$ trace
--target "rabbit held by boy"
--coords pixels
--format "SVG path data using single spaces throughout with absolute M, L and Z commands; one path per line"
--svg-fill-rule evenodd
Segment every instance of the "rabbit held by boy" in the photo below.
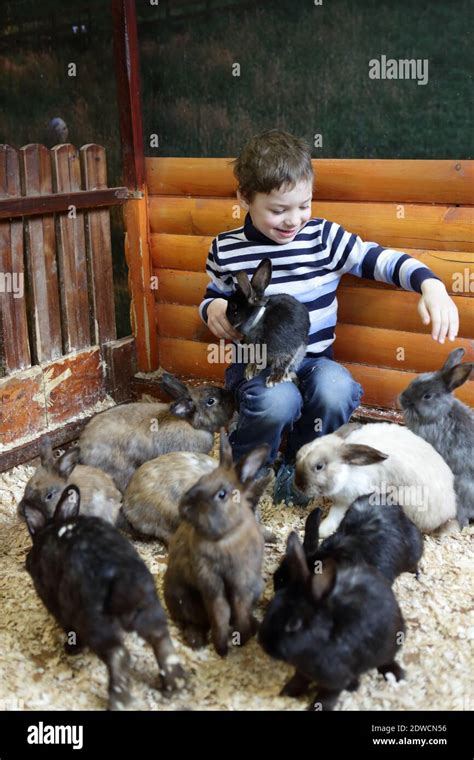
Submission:
M 79 442 L 81 451 L 81 463 L 98 467 L 109 473 L 120 490 L 124 491 L 134 471 L 145 462 L 169 451 L 193 451 L 208 453 L 213 447 L 213 433 L 228 424 L 234 412 L 233 394 L 228 390 L 212 385 L 205 385 L 195 388 L 189 387 L 168 373 L 164 373 L 161 380 L 162 387 L 176 399 L 172 404 L 139 402 L 114 407 L 93 417 L 82 431 Z
M 109 709 L 122 709 L 130 700 L 128 667 L 129 655 L 122 638 L 123 631 L 135 631 L 151 645 L 159 665 L 162 687 L 169 692 L 185 684 L 185 674 L 180 665 L 169 636 L 166 617 L 156 593 L 153 577 L 129 541 L 110 525 L 99 519 L 79 516 L 80 498 L 79 490 L 73 485 L 66 487 L 58 503 L 52 520 L 35 507 L 25 505 L 25 518 L 34 544 L 27 555 L 26 566 L 41 600 L 69 637 L 65 650 L 72 655 L 87 645 L 101 658 L 107 667 L 109 676 Z M 74 643 L 69 641 L 70 635 L 74 635 Z
M 398 575 L 404 572 L 418 573 L 418 567 L 423 551 L 423 537 L 419 530 L 405 514 L 399 505 L 375 506 L 371 504 L 370 494 L 357 498 L 347 511 L 336 532 L 327 538 L 318 547 L 319 537 L 319 527 L 322 513 L 319 507 L 311 511 L 306 520 L 303 547 L 309 570 L 313 572 L 317 563 L 329 558 L 333 559 L 339 563 L 344 562 L 356 565 L 364 562 L 376 568 L 392 583 Z M 288 583 L 290 575 L 288 559 L 285 557 L 274 574 L 274 589 L 278 590 Z
M 318 690 L 308 709 L 321 710 L 332 710 L 342 690 L 354 690 L 358 688 L 360 675 L 375 667 L 383 674 L 392 673 L 397 680 L 403 677 L 403 671 L 395 661 L 396 654 L 404 639 L 405 626 L 401 612 L 389 582 L 378 570 L 364 563 L 339 563 L 330 558 L 323 560 L 320 572 L 311 573 L 303 549 L 296 533 L 292 532 L 288 540 L 286 556 L 290 580 L 271 600 L 259 630 L 258 639 L 265 652 L 273 658 L 284 661 L 295 667 L 295 673 L 282 690 L 281 695 L 296 697 L 306 693 L 313 682 Z
M 205 645 L 209 628 L 214 646 L 219 655 L 224 656 L 228 653 L 229 626 L 238 636 L 237 644 L 243 645 L 256 632 L 256 623 L 251 613 L 263 590 L 262 569 L 264 541 L 252 508 L 255 489 L 261 487 L 255 475 L 268 455 L 268 446 L 264 445 L 250 452 L 235 465 L 232 460 L 232 451 L 223 430 L 221 434 L 219 467 L 209 474 L 203 476 L 182 498 L 179 509 L 182 520 L 170 542 L 169 559 L 164 581 L 164 596 L 171 617 L 183 627 L 186 640 L 190 646 L 199 647 Z
M 461 363 L 465 352 L 462 347 L 451 351 L 442 368 L 437 371 L 423 374 L 413 380 L 399 398 L 407 427 L 432 445 L 448 464 L 454 474 L 454 485 L 457 502 L 457 519 L 462 528 L 474 519 L 474 411 L 453 396 L 453 391 L 468 380 L 474 367 L 473 363 Z
M 327 517 L 320 525 L 320 536 L 324 538 L 336 530 L 348 508 L 357 497 L 371 493 L 371 503 L 382 506 L 400 504 L 406 514 L 422 532 L 433 532 L 456 517 L 456 505 L 453 474 L 447 464 L 431 445 L 404 427 L 390 423 L 373 423 L 365 425 L 350 423 L 338 429 L 335 433 L 324 436 L 303 446 L 297 454 L 295 484 L 308 496 L 327 496 L 334 502 Z
M 169 452 L 141 465 L 133 475 L 124 494 L 123 512 L 130 525 L 140 534 L 155 537 L 168 544 L 180 522 L 179 503 L 183 495 L 203 476 L 218 468 L 217 460 L 207 455 L 195 452 Z M 268 484 L 271 475 L 258 480 L 254 485 L 251 506 L 260 522 L 258 507 L 258 500 Z M 269 543 L 275 540 L 275 536 L 267 529 L 262 527 L 263 536 Z
M 266 386 L 272 386 L 280 382 L 291 381 L 296 377 L 295 372 L 305 357 L 310 323 L 307 307 L 292 296 L 283 293 L 265 297 L 265 290 L 271 279 L 272 271 L 272 263 L 270 259 L 262 259 L 250 280 L 245 270 L 236 272 L 237 290 L 229 296 L 226 315 L 231 325 L 241 332 L 247 344 L 259 344 L 266 348 L 266 362 L 271 371 L 266 381 Z M 252 360 L 246 367 L 246 378 L 250 381 L 260 370 Z
M 119 522 L 122 496 L 109 475 L 98 468 L 78 464 L 80 453 L 79 447 L 71 448 L 59 457 L 54 455 L 50 438 L 46 437 L 42 441 L 40 447 L 41 463 L 27 483 L 23 497 L 18 506 L 19 515 L 23 516 L 26 504 L 42 511 L 45 517 L 52 518 L 62 493 L 67 484 L 74 484 L 81 490 L 81 513 L 88 516 L 99 517 L 115 526 Z

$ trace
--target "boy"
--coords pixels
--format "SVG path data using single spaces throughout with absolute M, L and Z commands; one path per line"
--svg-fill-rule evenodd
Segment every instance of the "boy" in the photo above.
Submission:
M 294 462 L 299 448 L 316 437 L 330 433 L 347 422 L 359 403 L 363 390 L 344 367 L 333 361 L 332 347 L 337 313 L 336 290 L 342 275 L 346 273 L 387 283 L 421 293 L 418 310 L 424 324 L 432 323 L 432 338 L 443 344 L 447 335 L 453 341 L 458 331 L 458 312 L 444 285 L 426 266 L 402 252 L 384 248 L 373 242 L 365 242 L 339 225 L 323 219 L 311 219 L 311 203 L 314 178 L 309 148 L 303 141 L 285 132 L 271 129 L 253 137 L 235 162 L 234 173 L 238 181 L 237 199 L 248 212 L 242 227 L 218 235 L 211 243 L 206 269 L 211 281 L 200 307 L 200 315 L 216 337 L 237 340 L 241 337 L 226 319 L 227 298 L 235 289 L 235 272 L 244 268 L 250 276 L 262 258 L 271 258 L 273 266 L 272 280 L 265 294 L 288 293 L 307 305 L 311 322 L 306 356 L 297 373 L 299 383 L 285 382 L 269 388 L 264 384 L 268 369 L 248 381 L 244 378 L 245 364 L 235 363 L 226 370 L 225 385 L 234 391 L 239 409 L 238 425 L 230 438 L 235 460 L 254 447 L 266 442 L 270 445 L 269 466 L 276 457 L 283 432 L 288 432 L 285 459 L 277 474 L 274 493 L 275 502 L 308 503 L 294 487 Z

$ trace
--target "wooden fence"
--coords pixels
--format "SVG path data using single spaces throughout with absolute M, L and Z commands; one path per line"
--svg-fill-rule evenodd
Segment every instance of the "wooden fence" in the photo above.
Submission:
M 50 432 L 56 444 L 73 437 L 81 425 L 80 419 L 89 417 L 109 393 L 118 401 L 128 397 L 133 345 L 132 338 L 116 340 L 109 211 L 107 206 L 122 203 L 132 196 L 125 187 L 107 188 L 105 148 L 90 143 L 77 150 L 72 144 L 60 145 L 50 150 L 41 145 L 31 144 L 17 150 L 7 145 L 0 145 L 0 471 L 35 455 L 42 435 Z

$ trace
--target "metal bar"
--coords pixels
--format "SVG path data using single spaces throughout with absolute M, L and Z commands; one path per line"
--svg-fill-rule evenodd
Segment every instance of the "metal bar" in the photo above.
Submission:
M 77 209 L 92 208 L 124 204 L 127 201 L 142 198 L 144 193 L 130 193 L 126 187 L 117 187 L 107 189 L 43 195 L 2 198 L 0 200 L 0 219 L 5 219 L 57 212 L 68 211 L 71 206 Z

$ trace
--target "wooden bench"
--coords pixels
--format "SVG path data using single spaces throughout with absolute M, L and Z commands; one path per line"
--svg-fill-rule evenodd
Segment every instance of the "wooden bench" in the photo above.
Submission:
M 313 161 L 316 177 L 311 214 L 337 222 L 364 239 L 407 252 L 426 264 L 442 279 L 457 305 L 460 315 L 460 337 L 453 343 L 438 344 L 431 340 L 429 328 L 422 325 L 416 307 L 419 296 L 381 283 L 345 276 L 338 291 L 339 309 L 335 356 L 365 388 L 363 404 L 389 410 L 395 408 L 397 396 L 416 374 L 439 368 L 451 347 L 464 346 L 467 358 L 473 361 L 474 313 L 474 161 L 362 160 L 321 160 Z M 208 282 L 204 267 L 211 239 L 219 232 L 239 227 L 246 213 L 240 210 L 235 196 L 236 184 L 229 159 L 189 158 L 147 158 L 146 162 L 149 238 L 149 273 L 154 279 L 155 291 L 156 340 L 160 366 L 185 378 L 206 378 L 222 381 L 225 365 L 208 363 L 208 344 L 218 342 L 199 318 L 198 307 Z M 459 389 L 458 397 L 474 406 L 474 381 Z

